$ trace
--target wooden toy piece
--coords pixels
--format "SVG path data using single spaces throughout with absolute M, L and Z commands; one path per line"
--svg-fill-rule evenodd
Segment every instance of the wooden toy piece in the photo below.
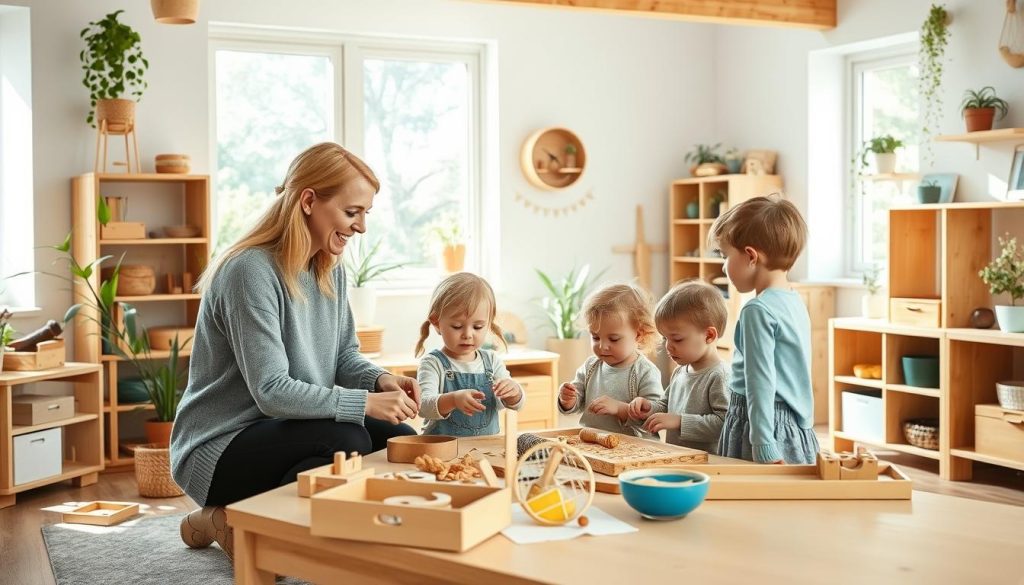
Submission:
M 840 462 L 838 457 L 832 452 L 828 450 L 821 450 L 817 456 L 818 476 L 824 480 L 840 480 Z
M 62 522 L 67 523 L 84 524 L 100 526 L 109 526 L 118 524 L 139 513 L 139 504 L 130 502 L 93 501 L 81 505 L 70 511 L 62 514 Z
M 620 441 L 618 436 L 612 433 L 602 432 L 597 429 L 589 428 L 585 428 L 580 431 L 579 436 L 582 441 L 589 443 L 595 443 L 610 449 L 617 447 Z
M 182 273 L 182 287 L 183 291 L 187 294 L 193 292 L 194 286 L 194 279 L 192 273 L 187 271 Z
M 506 487 L 512 487 L 516 477 L 516 467 L 518 459 L 517 444 L 517 411 L 507 408 L 503 410 L 505 419 L 504 420 L 505 439 L 504 444 L 504 475 L 506 479 Z M 518 493 L 514 489 L 513 494 Z
M 844 453 L 839 455 L 840 466 L 839 471 L 841 480 L 877 480 L 878 474 L 878 460 L 871 452 L 864 452 L 856 454 Z
M 594 473 L 589 463 L 580 451 L 563 443 L 549 440 L 529 448 L 516 463 L 515 475 L 506 473 L 507 484 L 512 486 L 517 499 L 527 514 L 536 522 L 543 525 L 559 525 L 574 521 L 586 512 L 592 501 L 595 490 Z
M 329 488 L 339 486 L 360 479 L 374 476 L 374 468 L 362 469 L 362 457 L 354 451 L 348 459 L 343 452 L 336 452 L 333 464 L 331 464 L 315 468 L 299 473 L 297 477 L 298 487 L 298 496 L 303 497 L 310 497 L 314 494 Z
M 399 495 L 387 497 L 382 500 L 382 503 L 386 505 L 394 505 L 431 508 L 438 508 L 447 509 L 451 507 L 452 499 L 450 495 L 440 492 L 432 492 L 430 498 L 419 495 Z
M 500 487 L 500 483 L 492 465 L 487 459 L 483 458 L 477 463 L 486 485 L 490 487 Z
M 447 461 L 457 458 L 459 453 L 458 441 L 456 437 L 440 435 L 414 435 L 392 437 L 387 440 L 387 458 L 390 463 L 413 463 L 418 457 L 426 455 Z
M 62 367 L 65 363 L 66 352 L 64 339 L 60 338 L 38 343 L 34 351 L 4 351 L 0 358 L 4 361 L 2 370 L 11 371 L 35 371 Z

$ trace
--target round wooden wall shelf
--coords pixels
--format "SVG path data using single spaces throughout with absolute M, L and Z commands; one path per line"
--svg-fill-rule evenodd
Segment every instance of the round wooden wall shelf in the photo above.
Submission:
M 546 190 L 554 190 L 566 188 L 577 182 L 584 172 L 586 161 L 586 152 L 580 139 L 568 129 L 557 127 L 550 127 L 536 131 L 524 143 L 521 153 L 521 167 L 526 178 L 535 187 Z

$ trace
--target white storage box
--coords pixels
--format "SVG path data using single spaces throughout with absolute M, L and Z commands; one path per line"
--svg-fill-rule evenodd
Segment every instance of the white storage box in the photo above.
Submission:
M 856 439 L 862 439 L 866 441 L 885 442 L 883 404 L 880 391 L 860 393 L 861 392 L 843 391 L 841 405 L 842 419 L 842 431 Z
M 61 427 L 20 435 L 13 437 L 13 452 L 14 482 L 15 486 L 58 475 L 62 473 L 62 442 Z

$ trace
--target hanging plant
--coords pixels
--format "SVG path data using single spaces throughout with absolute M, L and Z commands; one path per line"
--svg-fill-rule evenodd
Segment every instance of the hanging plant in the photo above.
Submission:
M 924 110 L 922 114 L 922 142 L 925 146 L 925 158 L 930 166 L 933 159 L 931 139 L 939 125 L 942 108 L 940 89 L 944 70 L 944 58 L 950 35 L 947 25 L 949 15 L 943 6 L 932 5 L 927 18 L 922 25 L 920 33 L 919 58 L 919 94 L 924 98 Z
M 83 84 L 90 92 L 90 111 L 86 122 L 95 126 L 95 109 L 99 100 L 129 98 L 138 102 L 148 85 L 144 78 L 149 64 L 142 54 L 140 34 L 128 25 L 120 22 L 117 18 L 124 10 L 118 10 L 97 21 L 92 22 L 79 33 L 87 46 L 79 55 L 83 71 Z

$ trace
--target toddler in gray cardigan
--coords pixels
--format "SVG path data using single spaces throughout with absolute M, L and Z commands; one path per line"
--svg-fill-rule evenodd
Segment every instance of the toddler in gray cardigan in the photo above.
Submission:
M 666 350 L 671 359 L 679 366 L 673 373 L 664 398 L 654 401 L 641 397 L 634 398 L 629 404 L 628 413 L 631 420 L 643 421 L 643 429 L 651 433 L 666 431 L 666 439 L 669 443 L 715 453 L 729 404 L 729 370 L 718 354 L 716 342 L 726 326 L 727 308 L 721 293 L 714 286 L 698 281 L 687 281 L 677 285 L 662 298 L 655 309 L 655 320 L 659 333 L 663 336 Z

